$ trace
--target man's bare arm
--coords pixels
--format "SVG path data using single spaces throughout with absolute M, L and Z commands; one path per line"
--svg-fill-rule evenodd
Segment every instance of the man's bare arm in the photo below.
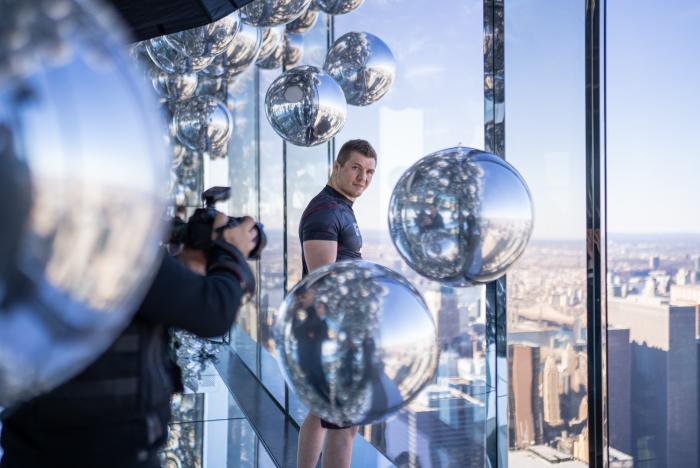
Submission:
M 337 252 L 337 241 L 317 240 L 308 240 L 303 243 L 303 247 L 304 255 L 307 267 L 310 272 L 322 266 L 336 262 Z

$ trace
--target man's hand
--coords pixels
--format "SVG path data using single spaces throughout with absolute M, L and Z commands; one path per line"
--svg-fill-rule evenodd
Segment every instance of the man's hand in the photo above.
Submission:
M 225 229 L 220 236 L 227 242 L 233 245 L 247 258 L 256 245 L 257 239 L 257 231 L 255 228 L 255 222 L 253 218 L 247 216 L 238 226 Z M 217 235 L 216 232 L 217 228 L 224 226 L 228 223 L 228 217 L 222 213 L 218 213 L 213 225 L 212 235 L 215 239 Z

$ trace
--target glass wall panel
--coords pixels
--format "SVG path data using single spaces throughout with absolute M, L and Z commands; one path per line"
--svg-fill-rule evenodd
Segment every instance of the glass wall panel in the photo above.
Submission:
M 377 173 L 367 192 L 355 203 L 354 208 L 363 237 L 363 257 L 387 266 L 402 273 L 421 290 L 439 326 L 442 354 L 437 377 L 418 398 L 396 417 L 383 423 L 362 428 L 361 433 L 393 462 L 401 466 L 439 467 L 448 466 L 484 466 L 485 381 L 483 288 L 452 289 L 424 279 L 413 273 L 400 258 L 389 237 L 387 225 L 388 202 L 396 181 L 405 170 L 422 156 L 440 149 L 461 145 L 483 148 L 483 1 L 442 0 L 428 3 L 417 0 L 366 2 L 353 13 L 335 17 L 335 37 L 350 31 L 366 31 L 383 39 L 397 58 L 397 71 L 392 90 L 381 101 L 366 107 L 349 107 L 346 126 L 336 139 L 336 149 L 352 137 L 370 140 L 378 153 Z
M 700 106 L 698 47 L 700 39 L 698 2 L 687 0 L 659 2 L 608 1 L 607 12 L 607 62 L 608 296 L 608 365 L 610 457 L 644 468 L 699 466 L 698 351 L 700 288 L 700 185 L 696 182 L 700 169 L 700 152 L 697 139 L 697 110 Z
M 240 216 L 247 215 L 258 216 L 257 155 L 256 121 L 257 91 L 255 80 L 255 70 L 250 69 L 231 84 L 227 105 L 231 111 L 234 122 L 234 131 L 228 147 L 229 175 L 229 183 L 233 190 L 227 212 L 232 216 Z M 251 370 L 257 374 L 257 357 L 258 315 L 257 298 L 255 297 L 239 310 L 238 319 L 231 333 L 231 344 Z M 257 263 L 250 262 L 251 267 L 257 268 Z
M 283 299 L 285 290 L 284 200 L 283 141 L 273 130 L 264 114 L 264 102 L 265 94 L 270 84 L 282 72 L 278 70 L 259 70 L 260 188 L 260 221 L 264 224 L 268 239 L 268 244 L 260 261 L 260 335 L 261 344 L 260 361 L 261 381 L 271 393 L 280 403 L 284 405 L 285 384 L 274 357 L 275 347 L 272 332 L 272 326 L 276 311 Z
M 520 171 L 530 188 L 535 206 L 535 227 L 528 249 L 507 275 L 507 307 L 509 406 L 509 466 L 524 466 L 536 459 L 541 467 L 571 459 L 572 466 L 584 466 L 588 463 L 586 317 L 585 67 L 584 42 L 585 11 L 583 2 L 555 2 L 529 0 L 505 3 L 506 159 Z
M 300 218 L 309 201 L 324 187 L 327 181 L 329 165 L 328 160 L 330 143 L 308 148 L 301 147 L 286 143 L 287 221 L 287 289 L 291 289 L 302 278 L 302 270 L 301 247 L 298 233 Z M 304 54 L 300 63 L 322 67 L 325 59 L 328 37 L 327 18 L 325 14 L 319 13 L 316 23 L 312 29 L 304 33 Z M 301 424 L 307 413 L 307 409 L 290 387 L 289 412 L 296 421 Z

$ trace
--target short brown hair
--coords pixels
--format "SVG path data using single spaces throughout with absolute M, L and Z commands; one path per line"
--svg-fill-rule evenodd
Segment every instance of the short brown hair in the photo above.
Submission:
M 352 152 L 357 152 L 366 157 L 374 159 L 376 164 L 377 158 L 376 152 L 372 146 L 368 141 L 360 139 L 352 139 L 343 144 L 338 153 L 336 160 L 342 167 L 348 160 Z

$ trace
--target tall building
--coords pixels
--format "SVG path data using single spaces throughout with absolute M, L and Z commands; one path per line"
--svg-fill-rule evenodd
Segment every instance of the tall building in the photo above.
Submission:
M 542 393 L 544 417 L 544 421 L 551 426 L 557 426 L 562 423 L 561 416 L 561 412 L 559 394 L 559 374 L 556 363 L 555 358 L 551 355 L 546 358 L 543 371 Z
M 658 270 L 660 267 L 660 257 L 658 256 L 650 256 L 649 261 L 649 269 L 652 270 Z
M 526 448 L 532 445 L 538 445 L 544 443 L 542 401 L 539 395 L 540 369 L 540 348 L 536 345 L 522 343 L 508 345 L 509 389 L 509 444 L 511 448 Z
M 639 466 L 673 467 L 680 466 L 699 466 L 698 438 L 698 359 L 696 336 L 698 305 L 672 298 L 671 303 L 661 298 L 630 296 L 626 298 L 608 298 L 608 321 L 613 326 L 629 329 L 631 346 L 631 415 L 632 455 Z
M 607 350 L 609 358 L 607 371 L 608 385 L 609 438 L 610 446 L 627 454 L 631 453 L 632 449 L 631 424 L 632 420 L 631 407 L 631 355 L 630 330 L 625 328 L 608 327 Z

